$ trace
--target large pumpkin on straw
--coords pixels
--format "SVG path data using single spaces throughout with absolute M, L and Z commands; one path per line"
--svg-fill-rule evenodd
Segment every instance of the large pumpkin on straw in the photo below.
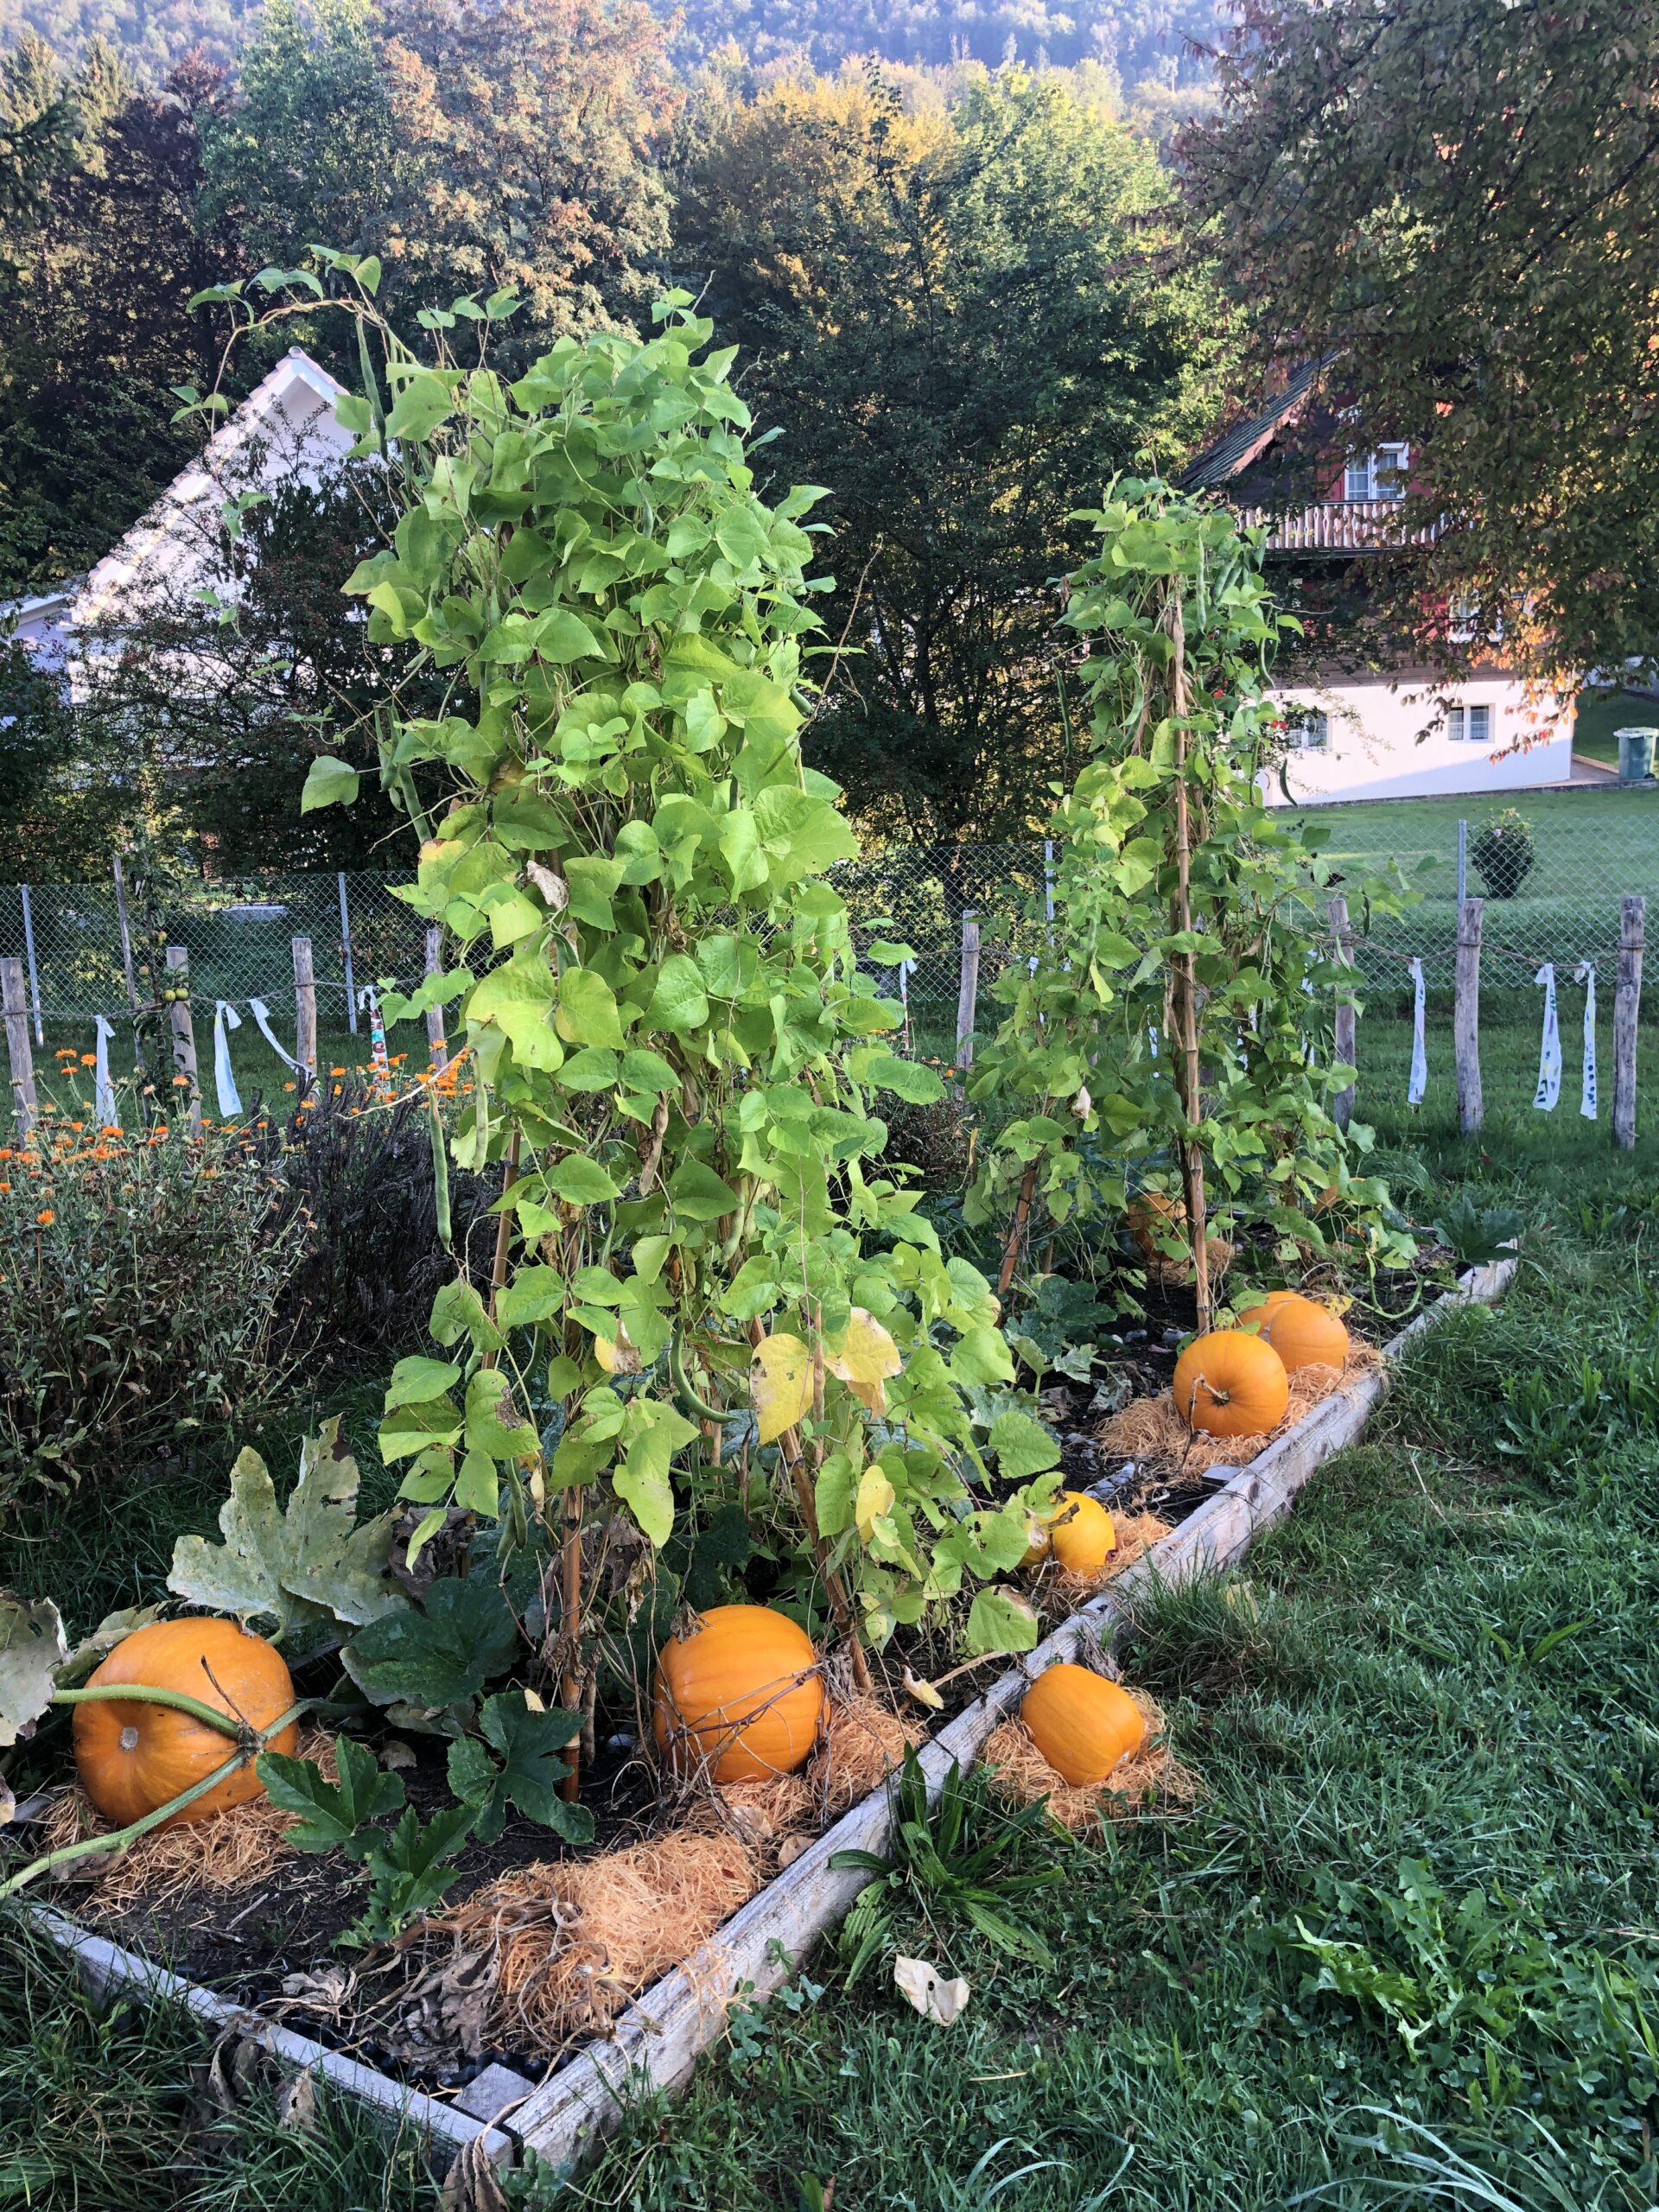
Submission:
M 124 1827 L 203 1780 L 235 1752 L 236 1741 L 185 1713 L 150 1701 L 105 1700 L 74 1706 L 72 1738 L 78 1775 L 89 1802 L 102 1817 Z M 258 1731 L 275 1721 L 296 1701 L 289 1669 L 275 1647 L 229 1620 L 189 1618 L 148 1625 L 122 1640 L 91 1677 L 87 1688 L 137 1685 L 180 1692 Z M 264 1793 L 251 1759 L 164 1824 L 169 1827 L 205 1820 Z M 297 1748 L 298 1724 L 292 1724 L 266 1747 L 291 1756 Z
M 1179 1411 L 1191 1427 L 1217 1437 L 1246 1437 L 1268 1433 L 1282 1420 L 1288 1406 L 1289 1385 L 1286 1367 L 1276 1351 L 1259 1336 L 1237 1329 L 1223 1329 L 1200 1336 L 1179 1356 L 1175 1370 L 1172 1393 Z
M 682 1771 L 702 1766 L 718 1783 L 766 1778 L 798 1770 L 814 1749 L 823 1719 L 823 1694 L 814 1648 L 804 1630 L 785 1615 L 762 1606 L 731 1605 L 704 1611 L 691 1634 L 671 1638 L 660 1651 L 653 1697 L 653 1732 L 659 1750 Z
M 1071 1787 L 1089 1787 L 1103 1782 L 1123 1759 L 1138 1753 L 1145 1740 L 1147 1722 L 1133 1699 L 1117 1685 L 1082 1666 L 1065 1662 L 1048 1668 L 1026 1694 L 1020 1719 L 1047 1764 Z
M 1273 1346 L 1290 1376 L 1312 1364 L 1343 1369 L 1351 1348 L 1348 1332 L 1341 1319 L 1325 1306 L 1294 1291 L 1280 1290 L 1270 1293 L 1263 1303 L 1243 1316 L 1243 1327 Z

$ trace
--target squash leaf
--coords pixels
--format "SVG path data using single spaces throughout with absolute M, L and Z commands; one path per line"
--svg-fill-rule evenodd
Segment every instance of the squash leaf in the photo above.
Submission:
M 0 1591 L 0 1748 L 10 1746 L 33 1732 L 34 1725 L 48 1708 L 59 1669 L 69 1654 L 59 1611 L 50 1600 L 26 1601 L 9 1591 Z
M 371 1750 L 342 1735 L 334 1739 L 339 1783 L 328 1783 L 316 1762 L 270 1751 L 261 1752 L 253 1764 L 272 1803 L 279 1809 L 299 1816 L 285 1834 L 287 1842 L 302 1852 L 321 1852 L 338 1847 L 360 1860 L 368 1846 L 361 1832 L 375 1819 L 399 1810 L 404 1803 L 404 1787 L 398 1774 L 382 1771 Z
M 498 1586 L 486 1577 L 440 1578 L 429 1588 L 421 1611 L 408 1606 L 366 1626 L 345 1649 L 342 1657 L 347 1672 L 373 1703 L 403 1703 L 427 1712 L 470 1703 L 492 1679 L 510 1669 L 519 1646 L 517 1624 Z
M 974 1598 L 963 1636 L 963 1649 L 971 1654 L 1013 1653 L 1033 1649 L 1039 1640 L 1039 1620 L 1033 1607 L 1019 1593 L 1004 1586 L 992 1586 L 980 1590 Z
M 499 1839 L 509 1807 L 554 1831 L 569 1843 L 582 1845 L 592 1840 L 594 1820 L 588 1808 L 564 1802 L 558 1789 L 569 1770 L 557 1753 L 574 1740 L 582 1727 L 581 1713 L 562 1709 L 545 1710 L 531 1704 L 521 1689 L 500 1692 L 486 1700 L 479 1716 L 482 1739 L 468 1737 L 450 1745 L 448 1764 L 449 1786 L 459 1800 L 479 1808 L 474 1833 L 486 1845 Z
M 245 1449 L 232 1468 L 231 1491 L 219 1516 L 223 1545 L 194 1535 L 176 1541 L 167 1586 L 188 1603 L 243 1620 L 269 1619 L 289 1653 L 311 1653 L 339 1640 L 338 1628 L 359 1628 L 408 1609 L 408 1601 L 388 1577 L 394 1522 L 390 1513 L 358 1526 L 359 1467 L 341 1443 L 337 1416 L 302 1445 L 300 1474 L 284 1509 L 278 1509 L 270 1473 L 257 1453 Z
M 886 1411 L 884 1381 L 899 1373 L 902 1363 L 897 1345 L 887 1330 L 864 1308 L 853 1307 L 848 1325 L 834 1349 L 826 1347 L 825 1363 L 828 1371 L 847 1383 L 869 1411 L 879 1417 Z

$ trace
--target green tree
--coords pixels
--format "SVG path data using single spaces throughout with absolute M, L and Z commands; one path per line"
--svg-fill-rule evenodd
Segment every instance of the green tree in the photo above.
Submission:
M 1653 340 L 1659 253 L 1659 16 L 1603 0 L 1567 10 L 1442 1 L 1262 0 L 1221 63 L 1219 120 L 1189 134 L 1183 149 L 1192 203 L 1254 320 L 1262 357 L 1338 353 L 1345 435 L 1362 451 L 1389 437 L 1411 440 L 1414 492 L 1405 519 L 1449 525 L 1397 592 L 1463 601 L 1475 646 L 1503 632 L 1507 650 L 1541 673 L 1574 678 L 1586 667 L 1659 662 L 1659 363 Z
M 1057 83 L 1012 70 L 966 87 L 949 111 L 906 114 L 880 79 L 781 86 L 751 101 L 715 99 L 689 120 L 677 229 L 679 264 L 706 292 L 718 328 L 750 359 L 744 390 L 760 421 L 784 430 L 775 467 L 836 487 L 825 505 L 837 588 L 827 626 L 845 643 L 807 742 L 873 829 L 944 842 L 1022 830 L 1042 781 L 1061 770 L 1065 744 L 1056 702 L 1056 583 L 1082 542 L 1067 520 L 1081 490 L 1100 483 L 1144 448 L 1177 446 L 1198 421 L 1198 387 L 1217 316 L 1201 282 L 1166 278 L 1159 265 L 1166 185 L 1150 152 Z
M 446 305 L 454 295 L 512 289 L 524 300 L 525 343 L 626 315 L 645 296 L 642 269 L 666 244 L 666 199 L 652 161 L 656 136 L 672 106 L 659 22 L 636 0 L 505 0 L 486 10 L 454 0 L 406 0 L 389 10 L 365 0 L 325 0 L 302 14 L 293 0 L 272 0 L 244 61 L 241 98 L 209 138 L 205 211 L 232 226 L 257 261 L 289 266 L 315 242 L 385 258 L 381 298 L 400 313 Z M 334 343 L 324 322 L 316 343 Z

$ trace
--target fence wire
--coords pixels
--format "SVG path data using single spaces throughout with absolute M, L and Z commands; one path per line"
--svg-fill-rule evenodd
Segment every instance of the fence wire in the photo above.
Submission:
M 1561 972 L 1585 959 L 1610 962 L 1618 950 L 1621 897 L 1659 894 L 1659 794 L 1617 791 L 1517 795 L 1524 812 L 1532 801 L 1530 865 L 1507 893 L 1481 831 L 1499 804 L 1469 798 L 1323 807 L 1302 812 L 1349 899 L 1358 964 L 1378 993 L 1406 988 L 1402 960 L 1421 957 L 1431 989 L 1452 986 L 1459 889 L 1486 898 L 1483 989 L 1530 987 L 1535 968 L 1548 960 Z M 159 912 L 130 912 L 143 1001 L 151 995 L 143 966 L 146 922 L 188 953 L 191 1001 L 211 1018 L 214 1001 L 264 1000 L 278 1027 L 292 1030 L 296 1007 L 292 939 L 311 940 L 320 1023 L 337 1033 L 353 1027 L 347 986 L 388 979 L 410 988 L 424 969 L 426 922 L 394 895 L 392 877 L 358 872 L 252 875 L 166 889 Z M 965 920 L 976 921 L 982 936 L 979 1027 L 988 1020 L 988 988 L 1003 963 L 1024 957 L 1041 931 L 1046 849 L 1032 842 L 891 847 L 836 870 L 836 881 L 862 936 L 893 936 L 916 955 L 899 984 L 918 1028 L 954 1038 Z M 0 954 L 26 962 L 31 1011 L 40 1029 L 120 1016 L 128 1004 L 114 880 L 73 885 L 0 886 Z M 1400 865 L 1414 895 L 1402 914 L 1371 910 L 1360 887 L 1389 861 Z

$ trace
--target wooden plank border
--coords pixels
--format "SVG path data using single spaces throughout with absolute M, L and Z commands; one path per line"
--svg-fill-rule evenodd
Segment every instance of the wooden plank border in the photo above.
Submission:
M 620 2118 L 627 2098 L 683 2084 L 702 2052 L 721 2035 L 732 2002 L 765 1995 L 784 1984 L 810 1945 L 838 1924 L 869 1878 L 862 1871 L 834 1869 L 830 1859 L 850 1849 L 882 1853 L 888 1839 L 889 1795 L 884 1787 L 861 1801 L 735 1914 L 692 1959 L 645 1992 L 620 2017 L 611 2037 L 591 2043 L 530 2096 L 514 2116 L 514 2133 L 544 2161 L 556 2167 L 578 2164 Z M 1106 1590 L 1078 1610 L 918 1751 L 931 1799 L 954 1764 L 969 1764 L 995 1728 L 1017 1707 L 1033 1677 L 1120 1620 L 1126 1609 L 1125 1593 L 1155 1580 L 1170 1582 L 1242 1559 L 1257 1534 L 1287 1514 L 1296 1493 L 1324 1460 L 1357 1439 L 1389 1381 L 1387 1368 L 1379 1366 L 1325 1400 Z M 1472 1270 L 1383 1348 L 1390 1363 L 1418 1335 L 1463 1304 L 1496 1302 L 1512 1277 L 1516 1262 L 1506 1260 Z
M 884 1786 L 857 1804 L 735 1914 L 692 1959 L 657 1981 L 626 2010 L 611 2037 L 590 2043 L 521 2102 L 509 2123 L 488 2124 L 282 2026 L 86 1929 L 46 1906 L 28 1907 L 37 1925 L 73 1958 L 84 1980 L 97 1991 L 118 1984 L 152 2001 L 177 2003 L 209 2025 L 247 2035 L 291 2071 L 309 2070 L 342 2093 L 360 2099 L 384 2124 L 414 2127 L 442 2162 L 480 2137 L 491 2160 L 512 2160 L 524 2147 L 554 2167 L 571 2167 L 593 2152 L 634 2097 L 683 2085 L 702 2054 L 721 2037 L 733 2002 L 770 1994 L 793 1974 L 798 1959 L 841 1921 L 868 1878 L 861 1872 L 832 1868 L 830 1859 L 849 1849 L 883 1852 L 888 1836 L 888 1794 Z M 1155 1580 L 1170 1583 L 1242 1559 L 1257 1534 L 1283 1516 L 1319 1465 L 1357 1439 L 1389 1381 L 1387 1365 L 1364 1373 L 1321 1402 L 1099 1596 L 1087 1602 L 918 1751 L 931 1799 L 954 1764 L 970 1764 L 994 1729 L 1018 1707 L 1031 1681 L 1048 1665 L 1074 1656 L 1090 1635 L 1103 1640 L 1128 1611 L 1125 1594 Z M 1383 1348 L 1389 1363 L 1416 1337 L 1461 1305 L 1495 1303 L 1510 1282 L 1516 1263 L 1510 1259 L 1472 1270 Z

